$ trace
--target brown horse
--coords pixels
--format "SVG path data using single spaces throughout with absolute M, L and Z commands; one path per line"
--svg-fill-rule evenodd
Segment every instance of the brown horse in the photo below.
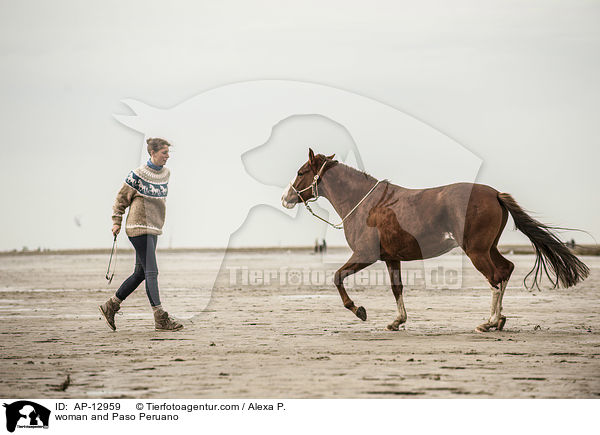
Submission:
M 292 208 L 301 201 L 308 207 L 307 201 L 323 196 L 330 202 L 342 220 L 345 237 L 354 254 L 334 275 L 334 282 L 345 306 L 363 321 L 367 318 L 365 307 L 355 305 L 348 295 L 342 282 L 345 278 L 380 260 L 386 263 L 399 313 L 397 317 L 387 328 L 394 331 L 407 320 L 402 294 L 403 287 L 400 275 L 400 262 L 437 257 L 460 245 L 475 267 L 486 277 L 492 288 L 491 316 L 487 322 L 477 326 L 476 331 L 485 332 L 493 328 L 501 331 L 507 319 L 501 314 L 503 294 L 515 266 L 499 253 L 497 244 L 510 212 L 518 229 L 528 237 L 535 248 L 536 262 L 530 274 L 534 272 L 533 285 L 537 286 L 543 270 L 555 286 L 571 287 L 588 276 L 589 268 L 572 254 L 551 230 L 557 228 L 544 225 L 528 215 L 509 194 L 499 192 L 489 186 L 471 183 L 460 183 L 426 189 L 408 189 L 392 184 L 386 180 L 379 181 L 365 173 L 333 160 L 333 156 L 315 155 L 309 148 L 309 160 L 299 169 L 296 177 L 282 196 L 282 204 L 287 208 Z

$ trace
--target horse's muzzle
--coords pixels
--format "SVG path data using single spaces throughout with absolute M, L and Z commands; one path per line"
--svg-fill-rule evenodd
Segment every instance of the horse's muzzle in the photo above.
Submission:
M 284 192 L 281 199 L 283 207 L 290 209 L 294 208 L 297 203 L 299 202 L 298 200 L 298 196 L 294 190 L 293 191 L 291 183 L 290 183 Z

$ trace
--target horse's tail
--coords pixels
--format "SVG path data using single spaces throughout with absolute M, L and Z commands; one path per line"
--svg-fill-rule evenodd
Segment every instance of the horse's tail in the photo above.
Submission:
M 554 289 L 560 284 L 566 288 L 572 286 L 586 278 L 589 274 L 589 268 L 572 253 L 567 247 L 552 231 L 562 229 L 562 228 L 544 225 L 531 217 L 522 209 L 510 194 L 504 193 L 498 193 L 498 199 L 501 205 L 509 211 L 515 223 L 516 228 L 529 238 L 535 249 L 536 259 L 533 269 L 525 276 L 524 283 L 530 275 L 534 272 L 534 279 L 531 287 L 539 285 L 542 269 L 553 284 Z M 547 268 L 556 277 L 556 281 L 553 280 Z

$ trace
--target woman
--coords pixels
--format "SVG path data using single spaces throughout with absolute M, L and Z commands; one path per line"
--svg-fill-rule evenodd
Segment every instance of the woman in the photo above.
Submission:
M 164 223 L 170 171 L 164 166 L 169 157 L 169 144 L 166 140 L 158 138 L 147 139 L 149 158 L 147 163 L 129 173 L 114 202 L 112 219 L 113 223 L 112 232 L 115 237 L 120 232 L 123 215 L 127 207 L 130 207 L 126 222 L 126 234 L 136 250 L 136 262 L 133 274 L 124 281 L 113 297 L 99 307 L 110 328 L 116 330 L 114 317 L 122 302 L 145 280 L 147 294 L 154 313 L 155 329 L 161 331 L 174 331 L 183 328 L 182 324 L 171 318 L 161 305 L 158 284 L 158 271 L 155 252 L 158 235 L 162 234 L 162 228 Z

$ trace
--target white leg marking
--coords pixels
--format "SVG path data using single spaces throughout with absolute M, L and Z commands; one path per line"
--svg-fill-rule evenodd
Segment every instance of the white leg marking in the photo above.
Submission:
M 405 322 L 407 318 L 407 314 L 405 308 L 403 300 L 403 296 L 404 295 L 400 294 L 397 302 L 398 312 L 399 314 L 396 320 L 401 324 Z
M 492 288 L 492 293 L 491 314 L 488 322 L 493 325 L 497 324 L 501 317 L 502 305 L 502 301 L 503 297 L 508 281 L 501 281 L 499 289 Z
M 501 293 L 501 289 L 492 288 L 492 295 L 491 310 L 490 319 L 489 317 L 488 323 L 493 324 L 497 323 L 499 319 L 498 305 L 498 301 Z
M 400 294 L 397 301 L 398 315 L 396 319 L 392 323 L 387 326 L 387 329 L 397 331 L 399 326 L 400 325 L 406 322 L 407 316 L 406 311 L 404 305 L 403 298 L 402 294 Z
M 507 286 L 508 280 L 504 281 L 502 281 L 500 285 L 500 292 L 497 303 L 497 308 L 498 318 L 502 317 L 501 316 L 502 306 L 503 297 Z

